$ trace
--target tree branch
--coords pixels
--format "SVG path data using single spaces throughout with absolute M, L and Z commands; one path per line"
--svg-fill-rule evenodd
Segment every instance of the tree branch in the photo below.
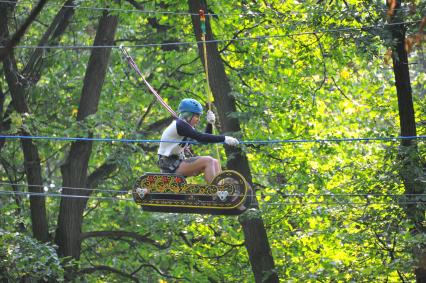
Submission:
M 3 48 L 0 48 L 0 61 L 2 61 L 11 51 L 14 46 L 16 46 L 25 33 L 30 24 L 33 22 L 40 12 L 44 6 L 46 4 L 47 0 L 40 0 L 38 4 L 36 6 L 31 12 L 23 24 L 7 42 Z
M 167 278 L 179 279 L 183 279 L 181 278 L 172 276 L 164 273 L 155 266 L 151 264 L 142 264 L 142 265 L 132 273 L 132 275 L 137 273 L 138 272 L 144 267 L 149 267 L 153 269 L 160 275 Z
M 327 71 L 325 61 L 325 54 L 324 49 L 320 40 L 320 39 L 316 33 L 314 33 L 315 38 L 317 39 L 318 45 L 320 49 L 322 58 L 323 58 L 323 79 L 320 84 L 318 88 L 316 88 L 313 94 L 313 99 L 315 102 L 315 97 L 317 92 L 322 88 L 326 80 L 327 76 Z
M 235 43 L 235 39 L 237 39 L 240 34 L 246 31 L 252 30 L 253 29 L 257 27 L 267 21 L 268 20 L 263 20 L 250 27 L 244 26 L 242 29 L 235 32 L 232 38 L 223 48 L 219 50 L 219 53 L 221 53 L 227 49 L 230 45 Z
M 158 20 L 154 17 L 147 18 L 149 25 L 157 30 L 157 32 L 164 32 L 173 27 L 171 26 L 159 24 Z M 144 7 L 141 4 L 134 0 L 127 0 L 130 4 L 138 10 L 143 11 L 144 11 Z
M 71 18 L 74 14 L 74 0 L 67 0 L 64 4 L 53 20 L 48 28 L 38 43 L 38 46 L 43 46 L 56 43 L 62 35 L 68 26 Z M 41 48 L 37 48 L 31 55 L 26 65 L 23 70 L 23 74 L 27 77 L 31 75 L 31 76 L 36 77 L 32 79 L 33 83 L 38 81 L 40 74 L 34 75 L 33 74 L 36 68 L 40 63 L 45 52 L 50 50 L 44 50 Z
M 117 168 L 117 164 L 115 163 L 110 163 L 106 162 L 96 169 L 88 176 L 87 181 L 87 187 L 90 188 L 94 188 L 98 186 L 101 181 L 105 179 Z M 87 191 L 89 195 L 91 191 Z
M 193 245 L 193 243 L 188 239 L 183 231 L 179 232 L 178 234 L 182 239 L 188 247 L 192 247 Z
M 82 241 L 89 238 L 102 237 L 110 238 L 115 239 L 119 239 L 125 237 L 131 238 L 138 241 L 138 242 L 147 243 L 152 245 L 160 249 L 165 249 L 169 247 L 170 247 L 172 241 L 171 237 L 165 244 L 161 244 L 156 241 L 149 238 L 147 237 L 151 234 L 148 233 L 144 235 L 141 235 L 135 232 L 121 231 L 91 231 L 93 232 L 89 232 L 81 233 L 80 238 L 81 242 Z
M 331 76 L 331 78 L 334 84 L 338 90 L 341 94 L 343 96 L 347 99 L 350 100 L 340 88 L 336 82 L 333 76 Z
M 93 273 L 99 271 L 106 271 L 117 274 L 123 277 L 130 279 L 134 282 L 135 282 L 139 283 L 140 281 L 138 279 L 131 275 L 114 268 L 108 266 L 102 265 L 95 265 L 95 266 L 88 268 L 84 268 L 78 271 L 78 274 L 88 274 Z
M 219 241 L 224 244 L 232 247 L 239 247 L 244 246 L 245 242 L 243 241 L 242 243 L 236 244 L 229 243 L 220 238 Z M 216 237 L 221 237 L 222 233 L 221 231 L 216 231 L 212 225 L 207 226 L 211 229 Z
M 219 255 L 209 256 L 198 255 L 199 258 L 206 259 L 214 259 L 218 260 L 224 257 L 236 249 L 235 247 L 231 246 L 229 249 L 222 254 Z

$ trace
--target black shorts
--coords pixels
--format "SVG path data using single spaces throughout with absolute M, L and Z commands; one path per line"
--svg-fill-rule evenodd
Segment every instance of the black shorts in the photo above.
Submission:
M 180 165 L 183 160 L 179 156 L 175 155 L 172 155 L 168 157 L 167 156 L 159 155 L 159 158 L 157 163 L 160 169 L 161 169 L 161 173 L 175 173 L 177 169 Z

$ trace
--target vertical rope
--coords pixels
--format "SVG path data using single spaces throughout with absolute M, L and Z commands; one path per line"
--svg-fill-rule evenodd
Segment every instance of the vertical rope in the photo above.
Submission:
M 206 39 L 206 21 L 205 14 L 203 9 L 200 9 L 199 11 L 201 30 L 201 38 L 203 45 L 204 62 L 204 66 L 206 78 L 206 82 L 205 86 L 207 98 L 208 110 L 211 110 L 212 99 L 212 95 L 211 90 L 209 84 L 208 60 L 207 54 Z M 218 145 L 216 145 L 216 152 L 217 158 L 220 163 L 220 154 Z M 213 123 L 213 128 L 214 130 L 215 126 Z
M 204 67 L 206 78 L 206 82 L 205 86 L 207 97 L 208 109 L 211 110 L 211 100 L 212 102 L 211 96 L 211 92 L 209 84 L 208 60 L 207 56 L 206 39 L 206 32 L 205 17 L 204 10 L 200 9 L 199 11 L 201 28 L 201 38 L 203 46 L 204 62 Z

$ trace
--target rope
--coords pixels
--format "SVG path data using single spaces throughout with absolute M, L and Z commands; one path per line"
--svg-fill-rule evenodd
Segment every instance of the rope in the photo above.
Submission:
M 66 5 L 54 4 L 46 4 L 45 7 L 59 7 L 81 9 L 86 10 L 103 11 L 107 11 L 125 13 L 136 13 L 157 14 L 185 16 L 195 16 L 198 14 L 186 12 L 179 12 L 151 10 L 130 9 L 89 6 Z M 246 16 L 251 17 L 255 16 L 278 15 L 285 15 L 290 12 L 281 12 L 277 11 L 267 12 L 250 12 L 245 13 L 209 13 L 204 15 L 209 16 L 240 16 L 238 17 Z M 346 9 L 344 10 L 315 11 L 316 14 L 327 14 L 339 12 L 351 12 L 356 13 L 363 12 L 361 9 L 361 11 Z M 31 2 L 25 2 L 21 1 L 17 2 L 8 0 L 0 0 L 0 3 L 8 3 L 21 6 L 30 6 L 35 4 Z M 304 11 L 291 11 L 290 14 L 306 14 L 310 15 L 314 12 Z M 389 9 L 377 9 L 365 10 L 366 12 L 371 11 L 387 12 Z M 410 8 L 406 7 L 402 7 L 394 10 L 409 11 Z
M 359 205 L 363 206 L 380 205 L 393 205 L 391 204 L 398 205 L 419 204 L 426 204 L 426 202 L 424 201 L 406 201 L 394 203 L 395 202 L 371 202 L 365 201 L 367 202 L 277 202 L 265 203 L 261 203 L 260 202 L 261 206 L 266 205 L 270 206 L 279 205 L 293 205 L 291 206 L 300 205 Z
M 211 110 L 211 92 L 209 84 L 208 60 L 207 56 L 206 39 L 206 28 L 205 21 L 206 21 L 205 17 L 204 10 L 200 9 L 199 11 L 201 30 L 201 39 L 203 44 L 204 64 L 205 73 L 206 79 L 206 85 L 205 83 L 207 97 L 208 109 Z
M 108 197 L 94 196 L 74 195 L 61 194 L 49 193 L 27 192 L 11 191 L 6 191 L 0 190 L 0 195 L 19 195 L 30 196 L 51 197 L 56 197 L 73 198 L 88 199 L 109 200 L 134 201 L 133 200 L 132 198 L 128 198 Z
M 294 140 L 290 139 L 280 140 L 254 140 L 240 141 L 240 144 L 255 145 L 255 144 L 264 145 L 276 144 L 297 143 L 330 143 L 353 142 L 387 141 L 394 142 L 400 140 L 422 140 L 426 139 L 426 136 L 398 136 L 396 137 L 372 137 L 350 138 L 340 138 L 318 139 L 306 139 Z M 87 141 L 110 142 L 133 143 L 158 143 L 162 142 L 173 143 L 182 143 L 182 141 L 174 140 L 141 139 L 127 139 L 105 138 L 94 138 L 72 137 L 37 136 L 8 135 L 0 135 L 0 139 L 27 139 L 42 140 L 65 141 Z M 206 144 L 202 142 L 190 141 L 185 141 L 185 143 L 198 144 Z
M 314 198 L 327 197 L 331 198 L 340 197 L 362 197 L 366 198 L 379 197 L 392 197 L 396 198 L 417 197 L 421 197 L 426 196 L 426 193 L 421 193 L 417 194 L 413 193 L 407 194 L 394 194 L 372 193 L 319 193 L 315 194 L 307 193 L 293 193 L 289 194 L 271 193 L 263 193 L 262 191 L 261 196 L 279 196 L 283 198 Z M 81 190 L 99 192 L 109 192 L 119 194 L 130 194 L 130 191 L 123 191 L 103 189 L 96 189 L 77 187 L 73 187 L 51 186 L 22 183 L 18 183 L 0 182 L 0 186 L 9 186 L 32 187 L 49 187 L 50 189 L 54 188 L 59 191 L 63 189 L 74 190 Z M 209 194 L 195 194 L 179 193 L 179 195 L 209 196 Z M 160 195 L 163 193 L 149 193 L 155 195 Z M 17 192 L 15 191 L 4 191 L 7 192 Z M 238 196 L 236 195 L 229 195 L 232 196 Z
M 367 200 L 366 202 L 349 202 L 327 201 L 312 201 L 290 202 L 260 202 L 261 206 L 268 205 L 318 205 L 322 204 L 327 205 L 362 205 L 366 206 L 373 205 L 389 205 L 396 204 L 400 205 L 413 204 L 426 204 L 426 201 L 413 201 L 390 202 L 371 202 Z M 98 200 L 123 201 L 134 201 L 133 198 L 106 197 L 94 196 L 72 195 L 63 194 L 45 193 L 30 192 L 8 191 L 0 190 L 0 195 L 11 196 L 19 195 L 26 196 L 52 197 L 69 198 L 91 199 Z
M 51 184 L 47 185 L 42 185 L 30 184 L 26 183 L 24 184 L 20 183 L 0 182 L 0 186 L 11 186 L 30 187 L 34 187 L 43 188 L 47 187 L 49 191 L 55 189 L 59 191 L 63 189 L 74 190 L 91 191 L 95 192 L 110 193 L 123 194 L 127 194 L 130 192 L 126 191 L 122 191 L 106 189 L 101 189 L 81 187 L 70 187 L 58 186 L 60 187 Z
M 319 193 L 315 194 L 307 193 L 294 193 L 290 194 L 270 193 L 266 193 L 262 192 L 261 195 L 262 197 L 267 196 L 278 196 L 284 198 L 300 198 L 298 199 L 307 198 L 341 198 L 345 197 L 354 198 L 360 198 L 362 197 L 367 199 L 383 197 L 401 198 L 414 197 L 426 197 L 426 193 L 410 194 L 391 194 L 369 193 L 362 194 L 360 193 L 346 193 L 348 194 L 340 193 Z M 102 189 L 96 189 L 76 187 L 49 186 L 49 189 L 55 189 L 60 192 L 64 189 L 73 190 L 94 191 L 92 192 L 112 193 L 124 195 L 130 194 L 130 191 L 125 191 Z M 47 186 L 43 185 L 39 185 L 23 184 L 14 183 L 0 182 L 0 186 L 7 187 L 7 186 L 26 187 L 34 187 L 38 188 Z M 181 195 L 204 196 L 209 196 L 209 194 L 178 193 Z M 162 193 L 149 193 L 152 195 L 162 195 Z M 37 192 L 37 194 L 46 194 L 49 192 L 45 191 L 46 192 Z M 14 192 L 27 193 L 21 191 L 4 191 L 7 192 Z M 426 199 L 424 200 L 421 199 L 420 201 L 426 202 Z M 228 195 L 231 196 L 239 196 L 237 195 Z
M 133 59 L 128 53 L 123 46 L 119 47 L 126 59 L 129 64 L 138 74 L 140 76 L 151 92 L 162 105 L 173 117 L 178 118 L 178 116 L 174 111 L 162 98 L 149 83 L 144 77 Z
M 246 37 L 226 39 L 222 39 L 206 40 L 205 43 L 219 43 L 226 42 L 249 41 L 256 40 L 273 39 L 297 36 L 310 35 L 320 34 L 327 33 L 344 32 L 355 31 L 362 31 L 370 29 L 382 29 L 390 26 L 406 24 L 414 24 L 419 23 L 423 20 L 417 20 L 415 21 L 409 21 L 372 26 L 366 26 L 357 28 L 353 27 L 354 28 L 327 29 L 308 32 L 292 33 L 280 35 L 269 35 L 250 37 Z M 202 44 L 202 41 L 197 41 L 195 42 L 180 42 L 158 43 L 153 43 L 133 45 L 122 45 L 118 46 L 114 45 L 100 45 L 94 46 L 90 45 L 58 45 L 54 46 L 50 45 L 44 45 L 40 46 L 36 45 L 18 45 L 13 48 L 49 49 L 83 49 L 106 48 L 123 48 L 121 47 L 130 48 L 155 47 L 168 46 L 189 45 L 193 45 Z M 0 48 L 4 48 L 6 46 L 0 46 Z
M 207 55 L 206 38 L 206 20 L 204 12 L 204 10 L 200 9 L 199 11 L 201 30 L 201 39 L 203 43 L 204 65 L 206 80 L 205 86 L 206 90 L 208 108 L 211 112 L 212 106 L 211 108 L 212 100 L 212 95 L 209 83 L 208 59 Z M 221 162 L 219 147 L 215 146 L 216 150 L 216 155 L 219 162 L 220 164 Z M 213 134 L 214 132 L 215 126 L 213 123 Z
M 426 204 L 425 193 L 421 194 L 391 194 L 369 193 L 364 194 L 356 193 L 351 193 L 345 194 L 341 193 L 337 194 L 328 193 L 310 194 L 303 193 L 283 194 L 262 193 L 263 196 L 273 195 L 282 197 L 283 198 L 296 198 L 300 201 L 261 202 L 261 206 L 266 205 L 301 205 L 305 204 L 312 205 L 318 205 L 322 204 L 329 205 L 372 205 L 376 204 L 384 205 L 388 205 L 396 203 L 399 205 L 406 204 Z M 133 201 L 133 198 L 96 196 L 89 196 L 83 195 L 40 192 L 32 192 L 12 191 L 0 190 L 0 195 L 7 195 L 11 196 L 20 195 L 29 196 L 52 197 L 79 198 L 87 199 L 108 200 L 118 201 L 122 200 L 129 201 Z M 131 193 L 127 191 L 122 191 L 99 189 L 94 189 L 74 187 L 54 187 L 59 190 L 66 189 L 111 192 L 125 195 Z M 44 185 L 38 185 L 24 184 L 0 182 L 0 185 L 5 186 L 16 186 L 39 187 L 47 187 Z M 361 197 L 365 198 L 365 202 L 343 201 L 336 199 L 338 197 Z M 333 198 L 332 200 L 312 201 L 304 200 L 301 198 L 318 198 L 321 197 Z M 373 201 L 372 197 L 391 197 L 395 199 L 388 201 Z M 210 196 L 206 194 L 179 194 L 181 195 L 204 196 Z M 421 197 L 421 200 L 411 200 L 406 198 Z M 151 193 L 151 195 L 161 195 L 161 193 Z

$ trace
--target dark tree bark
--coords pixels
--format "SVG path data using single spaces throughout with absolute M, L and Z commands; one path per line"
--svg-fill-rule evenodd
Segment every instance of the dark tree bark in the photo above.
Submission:
M 3 119 L 4 119 L 4 104 L 6 96 L 4 92 L 3 91 L 1 83 L 0 86 L 0 133 L 6 130 L 6 126 Z M 4 139 L 0 139 L 0 152 L 1 150 L 3 142 L 4 144 Z
M 12 98 L 12 104 L 14 109 L 20 114 L 29 113 L 30 110 L 26 101 L 26 86 L 30 81 L 32 85 L 36 84 L 41 75 L 41 68 L 38 68 L 36 63 L 41 61 L 42 53 L 42 49 L 36 49 L 30 58 L 29 62 L 23 71 L 31 74 L 38 79 L 27 80 L 23 81 L 24 77 L 18 72 L 17 65 L 14 56 L 13 51 L 8 51 L 8 53 L 3 61 L 5 75 Z M 21 144 L 24 155 L 24 166 L 27 178 L 29 192 L 42 193 L 42 177 L 40 161 L 38 150 L 36 144 L 30 139 L 22 139 Z M 45 205 L 45 198 L 40 196 L 30 196 L 30 205 L 33 235 L 37 239 L 45 243 L 49 239 L 47 215 Z M 74 8 L 62 7 L 38 44 L 41 45 L 50 44 L 61 37 L 69 23 L 69 19 L 73 16 Z M 6 3 L 0 3 L 0 37 L 3 39 L 1 43 L 3 45 L 7 42 L 12 43 L 18 39 L 17 35 L 25 29 L 17 32 L 14 39 L 6 40 L 9 38 L 8 21 L 9 15 L 13 10 L 14 6 Z M 23 129 L 20 135 L 29 135 Z M 71 5 L 73 1 L 69 0 L 64 5 Z M 23 26 L 30 24 L 30 17 Z M 41 9 L 43 3 L 40 1 L 38 9 Z M 0 144 L 0 150 L 4 143 L 3 139 Z M 31 16 L 35 19 L 35 12 Z
M 60 256 L 70 256 L 79 260 L 81 247 L 80 236 L 84 209 L 88 200 L 77 198 L 62 198 L 60 208 L 58 219 L 58 225 L 55 240 L 59 248 L 58 251 Z M 90 115 L 96 113 L 107 68 L 111 50 L 106 48 L 93 48 L 86 71 L 77 117 L 78 122 Z M 72 144 L 67 158 L 61 169 L 64 187 L 86 187 L 88 180 L 88 163 L 90 158 L 92 147 L 92 141 L 77 141 Z M 105 12 L 100 19 L 94 43 L 94 46 L 111 45 L 113 44 L 119 17 L 110 15 Z M 88 192 L 74 189 L 64 189 L 63 193 L 67 195 L 83 195 Z M 88 137 L 92 137 L 91 132 Z
M 74 13 L 74 0 L 68 0 L 59 11 L 50 25 L 38 43 L 38 46 L 50 45 L 58 42 L 68 26 L 71 19 Z M 24 88 L 24 86 L 28 87 L 28 85 L 35 86 L 41 76 L 41 67 L 43 59 L 43 54 L 50 51 L 50 49 L 44 50 L 41 48 L 37 48 L 31 55 L 26 65 L 19 76 L 23 82 L 18 87 Z M 9 36 L 7 25 L 8 13 L 12 12 L 14 6 L 10 5 L 7 3 L 0 3 L 0 18 L 1 23 L 0 30 L 0 44 L 5 45 Z M 9 106 L 8 110 L 3 111 L 3 115 L 0 115 L 0 131 L 9 129 L 10 121 L 6 123 L 4 122 L 8 117 L 11 108 Z M 0 97 L 0 104 L 2 111 L 5 105 L 3 105 L 6 94 L 2 93 Z M 0 151 L 5 143 L 5 139 L 0 139 Z M 14 58 L 12 54 L 9 58 Z
M 279 282 L 278 276 L 274 268 L 274 263 L 265 228 L 262 217 L 257 209 L 257 203 L 246 213 L 240 218 L 240 222 L 243 228 L 245 237 L 245 243 L 256 282 Z M 231 94 L 231 87 L 224 68 L 216 43 L 208 43 L 207 47 L 209 82 L 210 87 L 214 97 L 214 101 L 220 120 L 222 133 L 237 133 L 241 130 L 238 118 L 232 118 L 230 114 L 236 112 L 236 103 L 235 99 Z M 233 148 L 225 146 L 227 157 L 227 168 L 240 172 L 247 180 L 250 184 L 252 179 L 248 161 L 246 156 L 240 148 Z M 206 12 L 208 7 L 200 5 L 200 1 L 196 0 L 188 0 L 190 13 L 198 13 L 201 8 Z M 201 30 L 199 16 L 192 16 L 192 21 L 197 42 L 201 40 Z M 206 21 L 206 41 L 213 39 L 211 28 L 207 16 Z M 198 44 L 199 52 L 202 63 L 204 64 L 204 54 L 202 44 Z
M 416 128 L 411 86 L 408 63 L 408 55 L 405 49 L 405 38 L 406 28 L 404 24 L 400 24 L 398 25 L 392 25 L 390 28 L 393 40 L 392 45 L 392 53 L 393 69 L 395 77 L 395 84 L 397 92 L 401 136 L 416 136 Z M 396 9 L 395 15 L 391 17 L 391 23 L 396 22 L 403 21 L 402 17 L 398 17 L 396 14 L 400 12 Z M 402 140 L 402 146 L 409 146 L 414 143 L 411 139 Z M 396 1 L 399 3 L 398 8 L 400 4 L 400 1 Z
M 152 245 L 156 247 L 161 250 L 161 249 L 165 249 L 169 248 L 172 242 L 172 241 L 171 237 L 166 243 L 159 243 L 156 241 L 148 237 L 150 233 L 143 235 L 139 234 L 135 232 L 123 231 L 93 231 L 89 232 L 81 233 L 80 241 L 81 240 L 82 241 L 89 238 L 93 238 L 97 237 L 102 238 L 111 238 L 117 240 L 119 240 L 123 238 L 130 238 L 141 243 L 144 243 Z
M 46 4 L 47 0 L 40 0 L 38 4 L 36 5 L 22 25 L 10 38 L 5 44 L 5 47 L 1 48 L 0 49 L 0 61 L 4 59 L 11 52 L 13 47 L 17 44 L 25 33 L 30 24 L 33 22 L 41 11 L 45 4 Z M 5 4 L 7 3 L 2 3 Z M 5 6 L 7 5 L 2 5 Z
M 3 61 L 4 73 L 8 84 L 12 99 L 12 104 L 15 110 L 22 115 L 29 112 L 29 108 L 26 102 L 25 95 L 25 90 L 22 84 L 21 84 L 16 62 L 14 58 L 13 52 L 8 52 Z M 28 187 L 28 191 L 38 193 L 43 193 L 43 187 L 40 160 L 37 147 L 36 146 L 31 139 L 21 139 L 21 145 L 24 155 L 24 166 L 26 173 L 27 181 L 30 186 Z M 36 239 L 43 242 L 47 242 L 49 240 L 47 216 L 45 205 L 45 198 L 40 196 L 30 196 L 30 204 L 33 234 Z M 5 38 L 9 38 L 8 20 L 9 16 L 7 12 L 11 10 L 0 6 L 0 33 Z M 21 129 L 20 135 L 28 135 L 28 133 L 23 129 Z
M 4 3 L 2 5 L 0 2 L 0 45 L 4 45 L 5 41 L 8 37 L 7 19 L 8 17 L 7 9 Z M 0 133 L 8 129 L 8 128 L 5 121 L 6 113 L 5 109 L 6 93 L 3 92 L 3 87 L 1 84 L 0 87 Z M 0 142 L 0 153 L 5 143 L 5 139 L 1 137 Z
M 411 85 L 409 72 L 408 55 L 405 46 L 406 26 L 403 24 L 389 26 L 392 40 L 392 53 L 393 69 L 395 77 L 395 84 L 397 93 L 400 124 L 401 136 L 416 136 L 416 127 Z M 415 195 L 425 193 L 424 185 L 420 182 L 419 173 L 422 167 L 415 140 L 409 139 L 401 140 L 401 150 L 399 157 L 401 165 L 400 174 L 403 180 L 405 188 L 406 200 L 415 202 L 412 204 L 405 204 L 404 207 L 408 217 L 413 221 L 415 227 L 412 234 L 422 233 L 426 233 L 426 229 L 424 225 L 425 217 L 425 211 L 423 205 L 416 203 L 420 198 Z M 424 244 L 414 249 L 414 255 L 418 260 L 418 265 L 415 272 L 417 282 L 426 282 L 426 245 Z M 395 4 L 394 8 L 390 6 L 388 12 L 390 23 L 400 23 L 404 21 L 400 8 L 402 2 L 400 0 L 391 2 Z M 390 5 L 390 0 L 387 4 Z

